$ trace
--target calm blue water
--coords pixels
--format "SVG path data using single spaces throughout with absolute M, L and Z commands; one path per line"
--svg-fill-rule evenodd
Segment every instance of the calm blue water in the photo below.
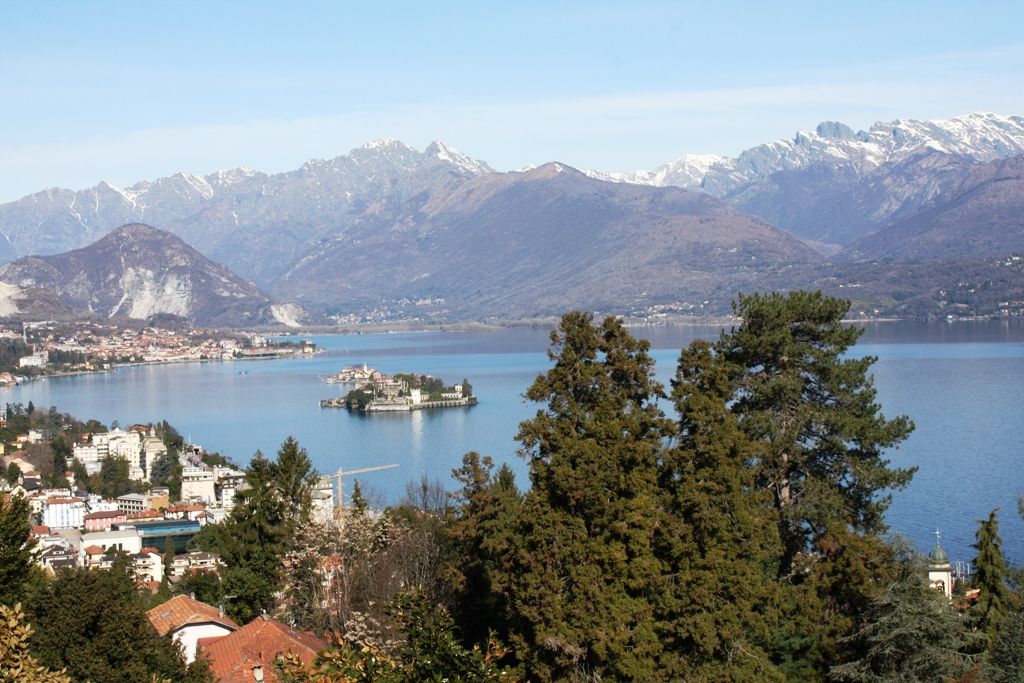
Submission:
M 547 329 L 518 329 L 500 332 L 390 334 L 316 337 L 327 352 L 313 358 L 137 367 L 106 374 L 52 379 L 9 390 L 0 400 L 56 406 L 79 417 L 127 423 L 167 419 L 192 440 L 244 464 L 258 448 L 272 453 L 288 434 L 296 436 L 322 471 L 397 463 L 399 468 L 359 476 L 361 486 L 384 503 L 401 498 L 407 482 L 424 474 L 447 483 L 465 451 L 476 450 L 512 464 L 524 485 L 527 473 L 514 439 L 519 423 L 537 411 L 521 397 L 533 378 L 547 367 Z M 1019 400 L 1024 381 L 1024 325 L 1015 322 L 870 324 L 856 352 L 879 357 L 874 370 L 881 405 L 887 415 L 908 414 L 918 424 L 915 433 L 890 458 L 899 466 L 919 465 L 921 469 L 908 489 L 895 494 L 888 518 L 892 527 L 926 550 L 934 543 L 934 528 L 943 530 L 943 542 L 953 559 L 971 559 L 976 522 L 997 506 L 1002 509 L 1001 528 L 1008 557 L 1024 564 L 1024 525 L 1017 513 L 1016 497 L 1024 491 L 1021 454 L 1024 447 L 1024 411 Z M 456 381 L 469 378 L 482 402 L 474 408 L 363 417 L 318 407 L 318 399 L 341 394 L 346 388 L 321 383 L 319 377 L 363 361 L 385 372 L 414 371 Z M 634 330 L 651 340 L 660 378 L 666 382 L 673 370 L 681 347 L 697 336 L 716 337 L 718 329 L 677 327 Z

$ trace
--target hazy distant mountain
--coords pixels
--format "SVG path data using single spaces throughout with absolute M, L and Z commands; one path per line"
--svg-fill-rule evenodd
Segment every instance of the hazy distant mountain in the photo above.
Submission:
M 485 163 L 471 159 L 438 140 L 421 153 L 395 140 L 380 140 L 363 146 L 335 159 L 310 161 L 295 171 L 269 175 L 242 168 L 201 176 L 185 172 L 120 190 L 105 182 L 81 192 L 52 188 L 0 206 L 0 258 L 56 253 L 83 246 L 123 224 L 136 221 L 156 224 L 184 239 L 215 261 L 224 263 L 243 276 L 266 284 L 319 240 L 341 228 L 353 217 L 381 204 L 400 202 L 448 174 L 467 177 L 490 171 Z
M 548 164 L 527 172 L 500 173 L 438 141 L 420 152 L 392 139 L 372 142 L 335 159 L 311 161 L 294 171 L 270 175 L 242 168 L 201 176 L 183 173 L 119 190 L 106 183 L 77 192 L 52 188 L 0 206 L 0 260 L 83 247 L 125 222 L 154 222 L 275 295 L 333 313 L 383 311 L 382 316 L 443 318 L 533 316 L 581 306 L 611 311 L 721 311 L 737 290 L 842 285 L 865 295 L 866 310 L 891 287 L 913 294 L 914 280 L 927 270 L 888 268 L 873 281 L 870 267 L 849 265 L 860 260 L 897 259 L 907 263 L 938 259 L 952 273 L 955 259 L 971 261 L 974 275 L 993 265 L 987 259 L 1020 250 L 1018 217 L 1024 212 L 1024 199 L 1013 184 L 1016 162 L 1000 162 L 1024 151 L 1024 117 L 973 114 L 948 120 L 880 122 L 863 132 L 830 121 L 786 139 L 754 147 L 733 159 L 716 155 L 688 155 L 654 170 L 634 174 L 582 173 L 562 164 Z M 34 298 L 17 289 L 0 309 L 28 301 L 57 303 L 38 287 Z M 932 296 L 927 306 L 907 306 L 898 310 L 941 310 L 942 302 Z M 833 256 L 845 265 L 835 267 L 818 254 Z M 929 291 L 947 291 L 946 283 L 936 280 Z
M 461 316 L 526 316 L 554 314 L 572 307 L 618 310 L 675 301 L 699 307 L 704 300 L 728 301 L 739 288 L 751 289 L 767 271 L 803 263 L 819 263 L 821 257 L 796 239 L 708 195 L 683 190 L 601 182 L 563 164 L 551 163 L 527 172 L 483 175 L 469 180 L 448 180 L 401 204 L 368 211 L 354 226 L 320 244 L 275 282 L 275 292 L 314 307 L 352 309 L 403 299 L 444 299 L 447 310 Z
M 878 230 L 858 240 L 840 254 L 843 259 L 946 260 L 1024 254 L 1024 155 L 973 166 L 955 182 L 945 187 L 917 210 L 885 225 Z
M 304 314 L 299 306 L 276 304 L 253 284 L 238 277 L 228 269 L 211 261 L 174 235 L 143 224 L 128 224 L 115 230 L 87 247 L 55 255 L 25 257 L 0 267 L 0 311 L 4 315 L 27 315 L 33 317 L 65 316 L 74 314 L 108 318 L 146 319 L 156 315 L 167 314 L 184 318 L 202 326 L 244 326 L 261 324 L 297 324 Z

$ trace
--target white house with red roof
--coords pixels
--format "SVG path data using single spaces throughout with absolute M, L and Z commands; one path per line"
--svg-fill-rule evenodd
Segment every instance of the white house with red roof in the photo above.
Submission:
M 223 637 L 238 629 L 238 625 L 224 614 L 222 610 L 184 595 L 179 595 L 148 611 L 147 615 L 152 625 L 160 636 L 168 636 L 181 645 L 186 662 L 191 663 L 196 658 L 199 639 Z

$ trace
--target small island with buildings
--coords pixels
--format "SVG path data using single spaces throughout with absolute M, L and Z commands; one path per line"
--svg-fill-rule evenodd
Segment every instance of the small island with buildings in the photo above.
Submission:
M 427 375 L 416 375 L 412 373 L 399 373 L 392 376 L 384 375 L 373 369 L 369 381 L 362 383 L 342 397 L 320 400 L 321 408 L 342 408 L 361 413 L 394 412 L 408 412 L 427 409 L 475 406 L 477 401 L 470 383 L 465 379 L 460 383 L 449 386 L 442 379 Z

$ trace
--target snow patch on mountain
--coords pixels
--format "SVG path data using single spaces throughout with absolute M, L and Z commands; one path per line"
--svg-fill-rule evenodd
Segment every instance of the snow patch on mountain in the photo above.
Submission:
M 798 130 L 791 139 L 778 140 L 747 149 L 733 159 L 715 155 L 687 155 L 653 170 L 630 173 L 586 172 L 592 176 L 603 180 L 660 186 L 670 185 L 702 190 L 721 196 L 747 183 L 760 180 L 778 171 L 801 169 L 818 164 L 845 165 L 864 175 L 885 163 L 898 161 L 919 150 L 929 148 L 951 154 L 962 155 L 981 161 L 989 161 L 1024 153 L 1024 117 L 980 112 L 941 120 L 924 121 L 909 119 L 875 123 L 866 131 L 854 131 L 847 125 L 832 121 L 822 122 L 813 130 Z

